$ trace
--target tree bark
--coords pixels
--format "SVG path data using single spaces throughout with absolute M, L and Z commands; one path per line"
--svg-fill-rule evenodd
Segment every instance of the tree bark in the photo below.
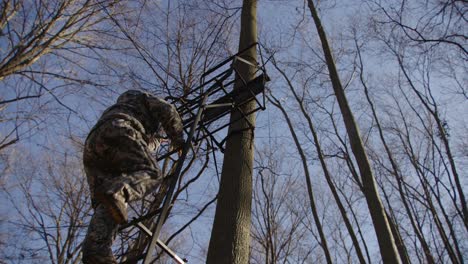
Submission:
M 312 0 L 308 0 L 308 6 L 311 12 L 321 42 L 333 89 L 339 105 L 351 145 L 352 151 L 356 159 L 361 175 L 364 193 L 374 226 L 383 262 L 391 264 L 400 263 L 398 252 L 385 212 L 382 202 L 379 195 L 375 179 L 361 138 L 359 129 L 349 105 L 336 68 L 326 35 L 314 4 Z
M 218 200 L 210 242 L 208 250 L 207 263 L 233 264 L 248 263 L 249 259 L 251 215 L 253 162 L 254 148 L 254 128 L 248 124 L 255 125 L 255 115 L 251 115 L 230 125 L 225 149 Z M 241 26 L 239 46 L 239 51 L 257 41 L 257 25 L 256 18 L 257 0 L 244 0 L 241 15 Z M 235 66 L 240 76 L 247 81 L 252 80 L 254 76 L 254 67 L 238 61 Z M 242 54 L 242 58 L 256 65 L 257 49 L 254 47 Z M 255 107 L 255 100 L 242 107 L 242 111 L 247 112 Z M 240 114 L 237 110 L 231 113 L 231 120 L 236 120 Z M 238 80 L 234 89 L 242 89 L 242 81 Z

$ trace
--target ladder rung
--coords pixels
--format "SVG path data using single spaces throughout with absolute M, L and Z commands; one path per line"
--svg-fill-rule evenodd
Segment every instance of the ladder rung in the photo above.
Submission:
M 164 251 L 174 259 L 177 263 L 182 264 L 184 264 L 188 261 L 185 259 L 180 258 L 176 253 L 175 253 L 166 245 L 160 240 L 158 239 L 157 241 L 157 245 L 160 246 L 163 251 Z M 153 235 L 153 233 L 144 225 L 140 222 L 136 223 L 136 225 L 144 232 L 149 236 L 152 237 Z
M 131 226 L 137 225 L 137 223 L 151 218 L 152 217 L 158 214 L 162 211 L 162 208 L 159 208 L 142 216 L 138 218 L 133 218 L 132 221 L 129 222 L 125 224 L 121 225 L 119 229 L 122 230 L 127 228 Z

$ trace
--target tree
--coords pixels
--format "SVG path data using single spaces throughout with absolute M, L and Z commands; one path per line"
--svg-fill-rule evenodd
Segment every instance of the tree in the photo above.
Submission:
M 114 4 L 114 1 L 107 1 L 97 2 L 88 0 L 78 1 L 43 2 L 39 2 L 18 0 L 13 1 L 3 0 L 1 4 L 2 12 L 0 15 L 0 22 L 1 38 L 5 40 L 0 57 L 0 80 L 12 74 L 20 74 L 25 73 L 25 68 L 33 64 L 44 55 L 58 51 L 62 49 L 74 49 L 73 45 L 82 46 L 93 45 L 88 41 L 86 32 L 91 32 L 96 24 L 100 23 L 105 18 L 99 14 L 101 10 Z
M 311 174 L 309 168 L 307 164 L 307 158 L 304 150 L 299 141 L 299 139 L 295 131 L 291 120 L 286 111 L 282 106 L 279 100 L 270 95 L 269 100 L 275 107 L 280 109 L 282 113 L 286 120 L 289 129 L 294 140 L 294 143 L 296 147 L 300 157 L 306 180 L 306 185 L 309 199 L 310 207 L 314 220 L 315 225 L 320 237 L 319 244 L 322 247 L 327 263 L 333 263 L 326 236 L 324 232 L 323 225 L 320 220 L 316 203 L 314 196 L 313 188 L 311 178 Z
M 373 172 L 363 145 L 359 129 L 349 105 L 337 70 L 335 64 L 330 46 L 329 46 L 325 31 L 323 27 L 314 4 L 312 0 L 308 0 L 307 3 L 310 10 L 321 42 L 324 55 L 333 89 L 340 108 L 350 141 L 352 150 L 357 162 L 361 174 L 364 193 L 373 222 L 375 230 L 378 240 L 380 249 L 384 263 L 399 263 L 400 261 L 398 253 L 386 214 L 378 192 L 377 186 Z
M 242 119 L 230 125 L 224 155 L 218 199 L 207 259 L 207 263 L 231 263 L 235 264 L 248 263 L 249 259 L 252 189 L 252 182 L 254 147 L 254 129 L 249 124 L 255 126 L 255 115 L 249 115 L 246 119 Z M 256 19 L 257 5 L 257 0 L 244 0 L 241 15 L 239 50 L 244 49 L 257 41 L 257 23 Z M 254 78 L 254 67 L 237 61 L 238 76 L 234 89 L 239 89 L 243 86 L 240 77 L 247 82 Z M 256 48 L 251 48 L 241 56 L 254 65 L 256 65 Z M 253 101 L 241 107 L 243 111 L 247 112 L 255 107 L 255 102 Z M 237 120 L 240 113 L 234 111 L 231 115 L 231 120 Z
M 82 50 L 91 50 L 108 49 L 109 47 L 99 42 L 97 35 L 105 31 L 101 28 L 107 18 L 101 11 L 106 8 L 110 8 L 117 2 L 112 0 L 95 1 L 89 0 L 44 1 L 2 0 L 0 6 L 0 79 L 3 91 L 0 97 L 0 120 L 5 130 L 0 137 L 0 150 L 17 143 L 21 139 L 43 127 L 45 116 L 44 110 L 57 103 L 59 109 L 64 109 L 68 112 L 80 116 L 77 112 L 63 102 L 63 96 L 73 93 L 66 90 L 69 86 L 82 88 L 87 85 L 101 86 L 96 78 L 83 77 L 83 61 L 87 61 L 91 56 Z
M 252 241 L 250 263 L 265 263 L 270 264 L 290 262 L 295 263 L 306 262 L 313 254 L 313 248 L 310 246 L 308 238 L 309 233 L 301 222 L 308 215 L 297 205 L 302 205 L 302 195 L 298 195 L 302 190 L 300 182 L 301 175 L 294 175 L 294 171 L 283 162 L 286 158 L 284 151 L 285 146 L 273 140 L 270 145 L 256 152 L 252 214 Z
M 88 188 L 82 175 L 79 156 L 72 152 L 65 152 L 62 156 L 58 155 L 53 156 L 45 155 L 31 163 L 33 153 L 26 153 L 22 152 L 22 157 L 16 160 L 21 163 L 23 158 L 30 160 L 29 166 L 24 168 L 15 165 L 15 171 L 11 171 L 11 177 L 16 180 L 9 183 L 15 186 L 5 186 L 2 191 L 12 208 L 18 215 L 11 214 L 8 219 L 16 230 L 9 235 L 13 236 L 6 243 L 2 258 L 12 262 L 21 261 L 33 262 L 41 260 L 56 264 L 66 264 L 79 263 L 81 259 L 81 243 L 86 231 L 86 222 L 91 210 Z M 12 243 L 15 236 L 22 236 L 19 243 Z
M 325 178 L 335 201 L 338 207 L 343 220 L 348 231 L 360 263 L 366 263 L 357 238 L 346 212 L 345 207 L 341 201 L 332 178 L 333 178 L 327 165 L 325 159 L 315 126 L 311 114 L 307 110 L 304 102 L 305 100 L 304 96 L 301 97 L 295 89 L 292 82 L 287 75 L 278 65 L 278 64 L 273 57 L 272 63 L 275 68 L 284 78 L 297 103 L 304 118 L 306 119 L 309 131 L 308 132 L 312 134 L 313 140 L 318 158 Z M 280 109 L 287 120 L 289 120 L 288 114 L 284 110 L 284 108 L 277 99 L 273 104 Z M 291 134 L 296 134 L 293 127 L 290 125 Z M 298 144 L 296 148 L 301 149 L 300 144 Z M 302 150 L 298 151 L 302 153 Z

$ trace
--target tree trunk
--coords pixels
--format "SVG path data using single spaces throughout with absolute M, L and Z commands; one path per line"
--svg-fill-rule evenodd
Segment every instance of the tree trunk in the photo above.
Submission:
M 308 5 L 320 38 L 334 92 L 340 108 L 351 145 L 352 151 L 356 159 L 361 175 L 364 193 L 374 226 L 382 257 L 383 263 L 387 263 L 391 264 L 400 263 L 399 257 L 395 242 L 385 212 L 382 202 L 380 198 L 374 176 L 361 138 L 359 129 L 349 105 L 336 68 L 326 35 L 314 4 L 312 0 L 308 0 Z
M 303 100 L 296 92 L 290 80 L 286 75 L 286 73 L 279 68 L 273 58 L 274 66 L 280 73 L 285 79 L 298 104 L 299 104 L 301 112 L 306 119 L 309 129 L 312 134 L 316 150 L 325 178 L 335 200 L 339 210 L 352 241 L 358 258 L 361 264 L 365 264 L 366 261 L 360 247 L 359 242 L 354 232 L 351 222 L 348 217 L 344 206 L 341 200 L 334 184 L 332 181 L 332 176 L 329 171 L 323 155 L 322 149 L 313 123 L 311 115 L 306 111 Z M 293 133 L 291 126 L 291 133 Z M 285 115 L 287 113 L 283 112 Z
M 242 119 L 230 125 L 226 145 L 222 170 L 219 194 L 211 237 L 208 252 L 207 263 L 233 264 L 248 263 L 249 259 L 252 189 L 253 158 L 254 150 L 254 130 L 248 124 L 255 125 L 255 115 L 249 115 L 246 119 Z M 244 0 L 241 15 L 241 25 L 239 51 L 257 41 L 256 7 L 257 0 Z M 236 68 L 243 79 L 247 81 L 253 79 L 255 69 L 247 64 L 238 61 Z M 257 50 L 253 47 L 242 55 L 244 59 L 256 65 Z M 255 107 L 255 101 L 242 107 L 243 112 L 247 112 Z M 240 112 L 234 111 L 231 115 L 231 120 L 235 120 L 239 116 Z M 238 79 L 234 89 L 240 89 L 243 83 Z
M 391 151 L 383 132 L 379 117 L 378 117 L 376 108 L 370 97 L 368 88 L 364 78 L 364 67 L 359 47 L 356 41 L 356 46 L 358 54 L 360 73 L 359 77 L 364 90 L 365 95 L 370 107 L 378 132 L 380 138 L 392 168 L 392 173 L 395 177 L 397 184 L 397 188 L 401 198 L 405 211 L 418 240 L 422 246 L 427 263 L 431 264 L 436 263 L 430 251 L 430 248 L 424 238 L 423 234 L 416 224 L 414 218 L 413 214 L 408 203 L 403 176 L 402 177 L 401 171 Z M 396 220 L 392 222 L 392 218 L 389 218 L 389 222 L 395 235 L 395 238 L 400 246 L 398 248 L 400 253 L 401 259 L 403 263 L 410 263 L 410 261 L 406 249 L 402 251 L 402 247 L 406 248 L 396 225 Z M 388 200 L 388 206 L 390 206 L 390 202 Z
M 423 235 L 423 233 L 417 225 L 410 207 L 409 203 L 410 203 L 407 199 L 407 192 L 402 174 L 400 169 L 396 162 L 384 136 L 382 127 L 379 120 L 374 104 L 371 100 L 368 90 L 367 86 L 364 81 L 362 74 L 362 64 L 361 66 L 361 82 L 364 88 L 365 95 L 368 102 L 374 118 L 375 124 L 378 130 L 379 135 L 392 168 L 391 172 L 395 177 L 397 185 L 397 189 L 401 198 L 402 203 L 408 218 L 415 234 L 422 247 L 427 263 L 433 264 L 435 261 L 431 253 L 430 248 L 427 243 Z M 406 254 L 402 254 L 400 249 L 400 254 L 402 257 L 402 262 L 404 263 L 408 262 L 404 259 L 407 259 Z M 391 223 L 392 219 L 389 219 L 390 223 L 393 227 L 394 233 L 395 233 L 396 228 L 393 226 L 397 225 Z M 402 241 L 398 243 L 403 246 L 403 240 L 395 236 L 396 239 Z M 390 206 L 390 202 L 388 200 L 388 206 Z
M 462 210 L 460 213 L 463 219 L 465 227 L 468 231 L 468 209 L 464 192 L 453 154 L 452 153 L 446 128 L 445 127 L 446 123 L 441 119 L 441 116 L 438 110 L 438 107 L 436 102 L 428 85 L 427 91 L 432 99 L 432 102 L 424 98 L 421 93 L 416 87 L 407 70 L 404 66 L 403 59 L 399 54 L 395 54 L 397 58 L 400 69 L 408 82 L 409 86 L 414 92 L 421 103 L 434 119 L 436 123 L 438 132 L 447 156 L 449 160 L 450 167 L 454 181 L 455 181 L 456 189 L 459 197 Z M 458 206 L 455 199 L 454 201 L 455 207 L 459 212 Z M 440 158 L 443 158 L 442 154 Z M 434 139 L 434 144 L 436 144 Z
M 329 264 L 333 263 L 331 255 L 323 228 L 318 212 L 313 192 L 310 172 L 307 165 L 307 158 L 305 153 L 302 147 L 296 134 L 291 121 L 285 109 L 283 108 L 278 100 L 272 96 L 269 96 L 269 101 L 277 107 L 282 113 L 286 120 L 287 124 L 292 136 L 302 162 L 303 167 L 306 180 L 306 185 L 308 193 L 311 209 L 313 217 L 320 239 L 319 243 L 324 252 L 327 263 Z

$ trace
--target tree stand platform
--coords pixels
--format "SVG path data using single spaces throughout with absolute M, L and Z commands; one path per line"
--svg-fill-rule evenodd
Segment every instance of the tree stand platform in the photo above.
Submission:
M 152 263 L 154 251 L 157 245 L 170 256 L 176 263 L 183 264 L 188 262 L 176 254 L 159 239 L 161 228 L 167 218 L 173 194 L 179 178 L 187 154 L 192 147 L 203 140 L 209 140 L 212 146 L 216 145 L 218 149 L 224 152 L 223 145 L 227 136 L 222 139 L 215 137 L 215 133 L 242 119 L 246 119 L 246 117 L 258 111 L 265 109 L 265 85 L 269 78 L 264 67 L 263 58 L 258 43 L 254 43 L 245 49 L 225 60 L 204 73 L 200 79 L 201 85 L 191 90 L 180 97 L 167 97 L 176 107 L 182 119 L 184 130 L 188 135 L 180 156 L 176 163 L 176 167 L 171 179 L 170 186 L 165 196 L 162 208 L 152 213 L 150 217 L 144 216 L 131 222 L 125 226 L 134 225 L 152 238 L 144 255 L 144 264 Z M 245 63 L 255 69 L 255 76 L 252 80 L 246 81 L 241 77 L 237 68 Z M 258 49 L 258 53 L 263 64 L 253 64 L 242 57 L 248 50 L 253 48 Z M 159 213 L 153 232 L 140 222 Z M 243 106 L 254 101 L 256 106 L 246 112 L 242 110 Z M 157 160 L 162 160 L 181 150 L 173 150 L 161 156 Z M 234 118 L 230 118 L 229 114 L 238 112 Z M 255 128 L 249 122 L 250 128 Z

